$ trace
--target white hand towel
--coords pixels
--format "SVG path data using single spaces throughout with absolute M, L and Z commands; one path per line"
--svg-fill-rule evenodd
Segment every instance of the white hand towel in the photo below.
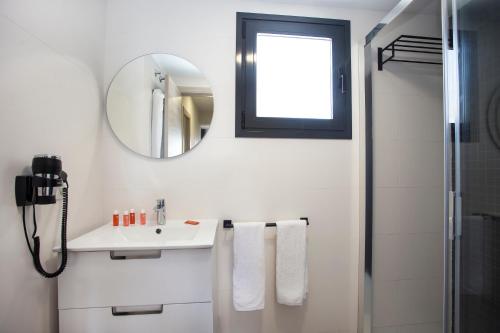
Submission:
M 294 220 L 290 221 L 277 221 L 277 228 L 276 270 L 276 286 L 278 303 L 291 306 L 300 306 L 306 298 L 308 290 L 307 265 L 307 228 L 306 221 L 302 220 Z
M 233 272 L 233 300 L 234 308 L 238 311 L 248 311 L 261 310 L 264 308 L 265 290 L 265 268 L 264 235 L 265 223 L 257 222 L 251 222 L 247 223 L 234 223 L 234 241 L 233 245 L 234 249 Z

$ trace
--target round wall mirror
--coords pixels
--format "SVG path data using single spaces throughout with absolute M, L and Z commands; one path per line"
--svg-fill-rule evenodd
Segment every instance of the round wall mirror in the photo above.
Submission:
M 162 159 L 180 155 L 194 148 L 203 138 L 209 129 L 213 114 L 213 96 L 208 82 L 198 68 L 183 58 L 167 54 L 150 54 L 135 59 L 126 64 L 115 76 L 110 85 L 107 96 L 107 116 L 113 132 L 123 144 L 133 151 L 147 157 Z

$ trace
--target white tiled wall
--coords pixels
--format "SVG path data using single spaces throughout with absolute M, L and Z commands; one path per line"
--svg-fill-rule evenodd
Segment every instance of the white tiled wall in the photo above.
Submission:
M 272 230 L 267 241 L 268 278 L 266 311 L 257 313 L 235 313 L 231 303 L 231 231 L 220 231 L 218 241 L 216 303 L 216 332 L 260 333 L 281 332 L 352 333 L 356 331 L 357 300 L 359 165 L 359 76 L 357 60 L 363 43 L 358 43 L 385 13 L 320 6 L 273 4 L 262 1 L 219 0 L 209 1 L 69 0 L 61 1 L 4 0 L 0 4 L 0 62 L 1 138 L 3 143 L 0 162 L 2 188 L 12 189 L 14 176 L 28 165 L 33 154 L 46 151 L 61 154 L 71 185 L 70 196 L 69 239 L 103 223 L 114 209 L 150 207 L 156 198 L 167 197 L 168 217 L 226 217 L 245 220 L 287 218 L 305 215 L 311 219 L 310 238 L 310 297 L 305 307 L 293 308 L 276 305 L 273 285 L 274 247 Z M 353 141 L 234 139 L 234 87 L 235 13 L 241 11 L 350 19 L 352 23 L 353 123 Z M 105 89 L 112 75 L 130 59 L 149 52 L 172 53 L 186 58 L 198 66 L 213 84 L 215 111 L 212 127 L 201 144 L 185 156 L 162 162 L 146 159 L 133 154 L 118 142 L 107 125 L 103 110 Z M 0 289 L 0 332 L 57 332 L 57 322 L 55 281 L 42 279 L 33 269 L 20 226 L 20 212 L 14 205 L 11 189 L 0 193 L 0 216 L 5 225 L 0 236 L 0 271 L 3 280 Z M 49 251 L 58 236 L 55 209 L 45 211 L 40 220 L 40 233 L 44 242 L 43 258 L 51 268 L 56 264 Z
M 424 333 L 441 332 L 442 299 L 443 254 L 442 245 L 443 213 L 443 155 L 442 67 L 437 66 L 395 63 L 387 63 L 381 73 L 373 63 L 374 106 L 373 113 L 374 141 L 374 230 L 373 257 L 374 281 L 373 325 L 375 333 Z M 399 20 L 398 26 L 392 26 L 388 34 L 383 33 L 374 41 L 374 45 L 383 47 L 402 34 L 430 36 L 440 36 L 440 20 L 438 15 L 410 15 L 405 19 Z
M 109 0 L 107 11 L 105 78 L 107 83 L 124 63 L 140 55 L 155 52 L 172 53 L 187 59 L 200 69 L 211 84 L 214 97 L 214 115 L 211 127 L 204 139 L 196 148 L 181 157 L 162 161 L 154 161 L 136 156 L 121 145 L 109 129 L 105 127 L 103 143 L 107 163 L 104 205 L 107 212 L 132 206 L 150 208 L 156 198 L 166 197 L 167 216 L 171 218 L 217 217 L 245 221 L 309 216 L 310 292 L 306 306 L 294 308 L 278 305 L 275 300 L 274 257 L 275 244 L 274 231 L 268 230 L 266 307 L 263 312 L 239 313 L 232 308 L 232 231 L 220 230 L 218 235 L 215 331 L 219 333 L 338 333 L 355 332 L 357 315 L 358 218 L 359 80 L 358 60 L 363 38 L 381 17 L 383 13 L 320 6 L 280 4 L 263 1 L 220 0 L 214 1 L 195 0 L 171 1 Z M 234 137 L 235 101 L 235 65 L 236 11 L 349 19 L 352 25 L 353 119 L 353 140 L 248 139 Z

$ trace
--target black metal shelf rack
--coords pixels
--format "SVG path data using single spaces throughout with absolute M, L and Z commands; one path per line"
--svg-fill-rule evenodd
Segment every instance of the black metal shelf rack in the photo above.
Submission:
M 442 38 L 408 35 L 401 35 L 391 43 L 384 48 L 378 48 L 378 70 L 382 72 L 384 65 L 388 62 L 400 62 L 425 64 L 442 65 Z M 397 57 L 397 53 L 414 54 L 421 54 L 438 55 L 441 57 L 428 57 L 424 59 L 412 59 Z M 390 52 L 390 56 L 384 59 L 384 53 Z

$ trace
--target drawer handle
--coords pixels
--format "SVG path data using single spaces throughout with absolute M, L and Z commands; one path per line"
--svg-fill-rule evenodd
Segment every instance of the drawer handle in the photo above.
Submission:
M 153 250 L 151 251 L 110 251 L 110 256 L 111 260 L 120 260 L 141 259 L 156 259 L 161 258 L 161 250 Z
M 111 308 L 113 316 L 125 316 L 138 315 L 142 315 L 161 314 L 163 311 L 163 304 L 159 305 L 139 306 L 114 306 Z

